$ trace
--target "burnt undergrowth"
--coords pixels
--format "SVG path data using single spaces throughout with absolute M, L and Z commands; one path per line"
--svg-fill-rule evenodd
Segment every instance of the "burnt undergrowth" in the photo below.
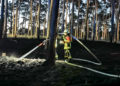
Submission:
M 43 62 L 44 62 L 47 55 L 46 56 L 46 51 L 44 46 L 41 47 L 25 58 L 23 59 L 19 59 L 19 57 L 27 52 L 43 41 L 43 39 L 39 40 L 35 39 L 2 39 L 4 40 L 0 40 L 0 54 L 4 53 L 8 56 L 2 57 L 1 55 L 0 60 L 0 86 L 113 86 L 118 85 L 120 80 L 118 78 L 114 78 L 108 77 L 94 73 L 84 69 L 79 68 L 66 64 L 63 60 L 63 45 L 59 45 L 57 51 L 59 56 L 59 60 L 56 61 L 56 65 L 52 67 L 42 66 Z M 101 71 L 113 74 L 120 74 L 120 64 L 119 66 L 120 60 L 119 61 L 120 53 L 120 45 L 118 44 L 114 44 L 103 42 L 85 41 L 81 41 L 102 61 L 103 65 L 101 66 L 96 66 L 92 64 L 86 62 L 76 61 L 71 60 L 70 62 L 73 63 L 91 68 Z M 71 52 L 73 58 L 80 58 L 89 60 L 94 61 L 96 61 L 85 49 L 74 40 L 72 43 L 72 47 Z

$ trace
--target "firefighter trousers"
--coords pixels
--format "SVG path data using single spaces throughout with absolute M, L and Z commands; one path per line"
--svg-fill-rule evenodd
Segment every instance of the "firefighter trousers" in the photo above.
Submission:
M 64 51 L 64 55 L 65 59 L 71 59 L 72 57 L 69 49 L 65 49 Z

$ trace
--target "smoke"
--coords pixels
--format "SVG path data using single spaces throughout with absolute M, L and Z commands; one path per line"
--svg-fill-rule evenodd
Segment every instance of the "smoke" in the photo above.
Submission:
M 11 70 L 16 69 L 20 69 L 23 68 L 21 69 L 28 67 L 28 68 L 33 67 L 35 67 L 40 65 L 46 60 L 44 59 L 29 59 L 27 58 L 19 59 L 19 57 L 18 57 L 14 54 L 10 55 L 12 56 L 1 56 L 0 59 L 0 67 L 2 67 L 6 69 L 6 68 L 9 69 L 13 69 Z

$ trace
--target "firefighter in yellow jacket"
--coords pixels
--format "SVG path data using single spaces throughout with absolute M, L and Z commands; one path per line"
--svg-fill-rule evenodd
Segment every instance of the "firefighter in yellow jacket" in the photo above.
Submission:
M 70 51 L 71 47 L 71 40 L 68 30 L 64 30 L 63 40 L 64 46 L 64 58 L 68 60 L 72 58 L 71 55 Z

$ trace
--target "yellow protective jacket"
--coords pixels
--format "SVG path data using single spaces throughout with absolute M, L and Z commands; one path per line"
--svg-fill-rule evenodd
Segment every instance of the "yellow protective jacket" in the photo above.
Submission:
M 70 36 L 66 35 L 67 36 L 63 36 L 64 46 L 65 51 L 67 49 L 71 49 L 71 43 Z

